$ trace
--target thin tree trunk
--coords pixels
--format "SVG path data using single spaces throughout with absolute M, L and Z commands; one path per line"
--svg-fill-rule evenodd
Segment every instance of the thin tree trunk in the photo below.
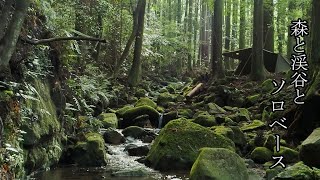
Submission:
M 192 7 L 193 5 L 193 0 L 189 0 L 189 6 L 188 23 L 188 65 L 187 67 L 189 72 L 193 71 L 192 70 L 192 27 L 193 23 L 192 25 L 193 11 Z
M 145 12 L 146 4 L 146 0 L 138 0 L 141 1 L 141 7 L 139 12 L 138 13 L 138 23 L 137 34 L 135 44 L 134 54 L 132 67 L 131 68 L 128 79 L 128 83 L 129 85 L 134 87 L 135 86 L 139 83 L 141 74 L 141 56 L 143 41 L 144 21 Z
M 225 24 L 226 24 L 225 26 L 226 30 L 225 45 L 225 49 L 227 52 L 230 51 L 230 41 L 231 25 L 231 10 L 232 4 L 230 0 L 227 0 L 225 1 L 226 5 L 226 9 Z M 225 57 L 224 61 L 225 61 L 226 70 L 230 70 L 231 68 L 230 63 L 230 59 L 229 57 Z
M 264 28 L 263 26 L 264 33 L 263 38 L 264 36 L 264 49 L 265 49 L 272 52 L 274 51 L 274 30 L 273 15 L 274 11 L 273 4 L 273 0 L 265 0 L 264 7 Z
M 15 1 L 13 0 L 6 0 L 3 8 L 2 9 L 0 17 L 0 40 L 2 39 L 5 34 L 6 31 L 5 31 L 8 25 L 8 24 L 10 17 L 11 11 Z
M 240 7 L 240 25 L 239 42 L 239 49 L 243 49 L 245 48 L 245 44 L 246 28 L 247 23 L 246 25 L 246 0 L 241 0 Z

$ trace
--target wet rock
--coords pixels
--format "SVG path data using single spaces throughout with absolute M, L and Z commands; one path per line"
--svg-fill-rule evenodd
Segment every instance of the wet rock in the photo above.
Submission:
M 156 137 L 149 135 L 147 135 L 143 137 L 142 140 L 143 143 L 151 143 L 155 138 Z
M 133 119 L 132 121 L 132 125 L 134 126 L 138 126 L 143 128 L 144 127 L 152 126 L 149 124 L 151 124 L 149 119 L 149 115 L 142 115 L 140 116 L 139 116 Z
M 72 157 L 75 163 L 76 163 L 80 166 L 102 166 L 106 165 L 107 160 L 105 147 L 104 145 L 104 141 L 101 135 L 97 133 L 87 133 L 84 138 L 85 138 L 83 141 L 79 141 L 75 146 L 72 155 Z
M 146 169 L 142 168 L 135 168 L 137 169 L 123 170 L 115 172 L 112 173 L 112 176 L 119 177 L 144 177 L 149 175 L 150 174 Z
M 158 111 L 151 107 L 146 105 L 142 105 L 144 106 L 135 107 L 128 109 L 123 113 L 123 119 L 124 120 L 120 121 L 120 127 L 123 128 L 134 125 L 134 123 L 133 119 L 134 119 L 139 116 L 144 115 L 148 115 L 149 117 L 149 119 L 153 127 L 157 127 L 158 126 L 158 122 L 160 115 Z
M 320 128 L 316 128 L 309 136 L 306 140 L 304 140 L 301 146 L 300 153 L 299 151 L 300 158 L 306 165 L 313 166 L 319 168 L 320 168 L 320 158 L 319 154 L 320 150 Z
M 192 122 L 193 122 L 202 126 L 207 127 L 211 127 L 217 125 L 217 123 L 214 116 L 207 114 L 201 114 L 197 116 Z
M 118 117 L 122 118 L 127 110 L 131 109 L 134 107 L 130 105 L 127 105 L 119 109 L 115 112 Z
M 290 148 L 282 146 L 281 145 L 279 153 L 278 151 L 277 153 L 275 148 L 274 151 L 274 155 L 278 157 L 281 156 L 283 156 L 283 162 L 286 163 L 294 163 L 299 161 L 299 152 Z
M 135 139 L 139 139 L 147 135 L 148 134 L 143 128 L 136 126 L 132 126 L 125 128 L 122 132 L 122 134 L 126 137 L 130 137 L 128 136 L 135 138 Z
M 104 128 L 108 128 L 110 127 L 114 128 L 118 128 L 118 119 L 115 113 L 103 113 L 97 117 L 99 118 L 97 119 L 101 120 Z
M 159 135 L 156 138 L 153 143 L 146 159 L 146 163 L 147 165 L 159 170 L 185 170 L 189 169 L 197 158 L 197 152 L 200 148 L 205 147 L 222 148 L 226 148 L 234 151 L 235 146 L 233 142 L 227 138 L 212 132 L 210 129 L 204 127 L 194 123 L 186 119 L 182 118 L 180 119 L 171 121 L 161 130 Z
M 163 120 L 162 127 L 163 127 L 169 122 L 172 120 L 177 119 L 178 117 L 178 112 L 176 111 L 171 111 L 167 113 L 164 113 L 163 116 Z
M 147 105 L 151 107 L 156 109 L 157 108 L 157 104 L 153 101 L 150 99 L 146 97 L 142 98 L 141 98 L 136 102 L 135 107 L 144 106 L 142 105 Z
M 122 134 L 119 133 L 119 132 L 112 128 L 108 128 L 104 134 L 103 133 L 103 137 L 106 143 L 117 145 L 118 145 L 125 142 L 125 139 Z
M 248 180 L 249 178 L 246 166 L 243 160 L 240 156 L 233 152 L 229 150 L 221 148 L 202 148 L 197 159 L 193 165 L 190 174 L 190 180 L 209 179 L 220 179 L 231 180 L 235 179 L 240 180 Z
M 251 155 L 250 155 L 253 160 L 258 163 L 264 163 L 269 161 L 273 159 L 272 158 L 273 152 L 270 150 L 264 147 L 259 147 L 255 148 L 252 152 Z
M 252 123 L 248 124 L 244 124 L 241 128 L 242 131 L 247 132 L 245 131 L 250 131 L 260 129 L 264 127 L 265 127 L 265 123 L 259 120 L 254 120 Z
M 146 156 L 148 154 L 149 150 L 150 150 L 148 145 L 140 146 L 138 146 L 134 144 L 131 144 L 127 146 L 126 145 L 125 150 L 129 152 L 127 153 L 131 156 Z
M 282 172 L 277 175 L 274 179 L 275 180 L 285 180 L 289 179 L 296 180 L 315 180 L 314 172 L 311 168 L 304 164 L 302 163 L 304 162 L 300 162 L 298 163 L 297 163 L 292 166 L 288 167 Z

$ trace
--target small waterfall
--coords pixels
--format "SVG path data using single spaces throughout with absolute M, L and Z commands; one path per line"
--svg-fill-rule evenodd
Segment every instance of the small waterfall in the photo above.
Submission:
M 161 129 L 163 121 L 163 113 L 161 113 L 158 121 L 158 128 Z

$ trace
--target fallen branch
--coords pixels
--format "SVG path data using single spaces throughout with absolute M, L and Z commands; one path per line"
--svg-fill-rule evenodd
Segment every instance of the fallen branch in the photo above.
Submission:
M 204 84 L 203 83 L 199 83 L 196 87 L 191 90 L 186 96 L 187 99 L 189 99 L 198 94 L 199 92 L 200 94 L 200 92 L 203 88 Z
M 84 37 L 78 36 L 76 37 L 61 37 L 45 39 L 39 39 L 41 40 L 35 39 L 25 39 L 20 37 L 20 41 L 21 39 L 22 41 L 32 45 L 41 45 L 46 44 L 51 42 L 60 41 L 65 41 L 74 40 L 78 41 L 82 40 L 87 41 L 97 41 L 102 43 L 106 43 L 107 41 L 105 39 L 101 39 L 92 37 Z

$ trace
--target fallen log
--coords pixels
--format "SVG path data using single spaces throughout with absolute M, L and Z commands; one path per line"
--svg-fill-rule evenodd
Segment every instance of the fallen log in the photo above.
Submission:
M 59 37 L 46 39 L 42 39 L 38 40 L 39 39 L 31 39 L 21 38 L 20 36 L 20 40 L 29 44 L 34 45 L 41 45 L 46 44 L 51 42 L 60 41 L 65 41 L 74 40 L 78 41 L 82 40 L 89 41 L 97 41 L 102 43 L 106 43 L 107 41 L 105 39 L 101 39 L 92 37 L 85 37 L 77 36 L 75 37 Z
M 196 95 L 201 92 L 204 86 L 204 84 L 203 83 L 199 83 L 196 87 L 191 90 L 186 96 L 187 99 L 190 99 Z

